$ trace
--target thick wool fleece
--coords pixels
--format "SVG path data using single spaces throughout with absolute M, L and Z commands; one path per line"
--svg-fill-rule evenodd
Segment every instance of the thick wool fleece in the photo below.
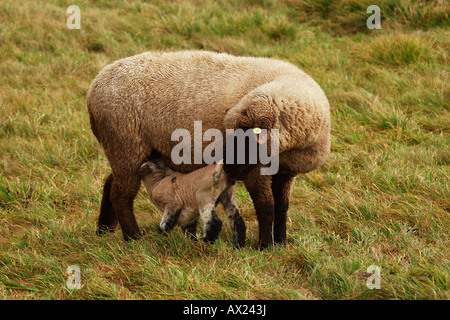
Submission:
M 313 79 L 292 64 L 283 61 L 267 58 L 240 57 L 203 51 L 183 51 L 170 53 L 148 52 L 120 60 L 104 68 L 93 82 L 89 90 L 87 102 L 93 131 L 104 148 L 114 172 L 137 170 L 145 157 L 155 148 L 166 158 L 170 158 L 171 150 L 179 141 L 171 141 L 172 131 L 183 127 L 193 133 L 194 121 L 201 120 L 203 132 L 211 128 L 223 131 L 227 128 L 256 127 L 279 130 L 280 146 L 280 167 L 296 173 L 310 171 L 324 161 L 330 148 L 329 141 L 330 121 L 328 101 L 323 91 Z M 320 155 L 312 159 L 296 152 L 312 147 L 320 150 Z M 180 172 L 189 172 L 199 167 L 198 165 L 171 166 Z M 210 143 L 204 141 L 203 149 Z

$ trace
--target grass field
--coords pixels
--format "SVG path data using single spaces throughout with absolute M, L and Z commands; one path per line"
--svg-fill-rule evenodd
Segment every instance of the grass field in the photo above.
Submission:
M 0 299 L 450 299 L 450 163 L 449 62 L 450 42 L 448 1 L 381 0 L 349 0 L 211 1 L 19 1 L 0 2 L 0 286 Z M 95 231 L 101 198 L 102 183 L 110 171 L 107 159 L 91 131 L 86 106 L 86 94 L 89 85 L 101 68 L 117 59 L 150 50 L 204 49 L 242 55 L 277 57 L 298 65 L 322 86 L 330 101 L 332 118 L 332 153 L 321 169 L 296 178 L 289 211 L 287 244 L 257 251 L 257 223 L 250 197 L 242 185 L 236 194 L 247 225 L 247 246 L 240 251 L 233 248 L 227 224 L 217 242 L 211 246 L 186 239 L 178 229 L 165 237 L 155 229 L 161 215 L 151 204 L 142 188 L 134 205 L 139 225 L 148 232 L 140 241 L 123 242 L 121 232 L 97 238 Z M 368 30 L 366 8 L 374 3 L 381 8 L 381 29 Z M 66 8 L 74 3 L 81 9 L 81 29 L 68 30 Z M 81 270 L 81 289 L 68 289 L 66 268 L 76 264 Z M 380 289 L 369 290 L 366 284 L 371 264 L 381 267 Z

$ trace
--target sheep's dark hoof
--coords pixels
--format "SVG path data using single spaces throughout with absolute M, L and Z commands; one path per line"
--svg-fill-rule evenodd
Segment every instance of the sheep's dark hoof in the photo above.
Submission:
M 212 243 L 217 239 L 222 228 L 223 222 L 219 219 L 213 219 L 207 223 L 205 227 L 205 233 L 203 239 L 204 242 L 208 243 Z
M 128 242 L 132 240 L 138 240 L 142 237 L 142 233 L 143 232 L 139 231 L 131 234 L 124 233 L 123 236 L 125 241 Z
M 259 242 L 258 247 L 259 250 L 263 250 L 274 245 L 275 244 L 273 240 L 272 234 L 270 233 L 271 234 L 266 234 L 265 237 L 261 237 L 261 235 L 260 234 L 260 238 Z
M 99 236 L 107 235 L 106 234 L 114 232 L 117 228 L 118 227 L 110 227 L 106 225 L 101 225 L 97 227 L 96 234 Z
M 282 245 L 286 243 L 287 241 L 287 240 L 286 236 L 282 237 L 276 238 L 274 240 L 274 244 L 278 245 Z
M 272 241 L 262 241 L 260 240 L 259 242 L 258 249 L 261 251 L 268 248 L 269 247 L 274 245 L 274 242 Z

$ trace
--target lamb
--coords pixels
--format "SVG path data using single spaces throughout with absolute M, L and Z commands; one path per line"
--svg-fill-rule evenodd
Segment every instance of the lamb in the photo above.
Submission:
M 215 210 L 216 205 L 221 202 L 226 212 L 232 232 L 234 247 L 239 248 L 244 246 L 245 238 L 245 223 L 240 215 L 234 194 L 236 181 L 228 178 L 223 171 L 223 161 L 199 169 L 187 174 L 178 173 L 166 167 L 161 157 L 158 156 L 157 152 L 153 151 L 149 158 L 142 164 L 138 172 L 142 179 L 152 202 L 160 210 L 164 213 L 158 228 L 162 231 L 169 231 L 176 225 L 180 225 L 185 233 L 196 239 L 197 220 L 199 215 L 203 221 L 203 242 L 215 242 L 222 228 L 222 223 Z
M 140 187 L 140 178 L 137 172 L 145 158 L 155 149 L 161 153 L 166 165 L 179 172 L 190 172 L 206 165 L 192 163 L 174 164 L 171 160 L 171 151 L 178 141 L 171 141 L 171 133 L 180 128 L 193 132 L 194 121 L 201 120 L 203 132 L 214 127 L 224 133 L 225 129 L 252 128 L 258 127 L 269 131 L 276 129 L 279 133 L 279 171 L 274 175 L 260 175 L 261 164 L 236 164 L 224 162 L 224 170 L 231 179 L 243 180 L 253 202 L 259 225 L 259 247 L 264 248 L 275 243 L 283 243 L 286 239 L 286 222 L 290 194 L 294 179 L 299 173 L 310 172 L 325 162 L 330 150 L 330 124 L 329 103 L 322 89 L 312 78 L 291 63 L 271 58 L 239 57 L 227 54 L 204 51 L 180 51 L 176 52 L 147 52 L 117 61 L 102 70 L 90 86 L 87 97 L 87 103 L 92 131 L 104 149 L 112 170 L 105 182 L 97 230 L 99 234 L 115 230 L 119 222 L 125 239 L 138 239 L 141 234 L 133 212 L 133 201 Z M 209 144 L 203 142 L 202 149 Z

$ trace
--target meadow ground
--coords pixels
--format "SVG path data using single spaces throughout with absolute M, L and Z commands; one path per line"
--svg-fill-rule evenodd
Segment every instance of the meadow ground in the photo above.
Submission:
M 0 2 L 0 299 L 449 299 L 450 263 L 450 166 L 449 65 L 448 56 L 450 45 L 448 2 L 400 0 L 365 1 L 349 0 L 212 1 L 208 0 L 184 1 L 8 1 Z M 240 251 L 233 248 L 227 225 L 215 245 L 187 240 L 178 229 L 164 237 L 155 230 L 161 214 L 152 206 L 142 188 L 135 203 L 138 222 L 148 233 L 139 241 L 124 243 L 120 231 L 103 237 L 94 235 L 103 182 L 110 170 L 104 154 L 90 129 L 85 99 L 88 86 L 102 67 L 117 59 L 150 50 L 175 50 L 180 49 L 204 49 L 242 55 L 275 57 L 292 62 L 307 72 L 322 86 L 330 101 L 332 118 L 332 153 L 321 169 L 296 178 L 289 212 L 287 244 L 257 251 L 257 223 L 251 201 L 244 187 L 240 185 L 237 195 L 248 230 L 246 247 Z M 374 3 L 381 8 L 381 29 L 368 30 L 366 8 Z M 81 29 L 68 30 L 66 8 L 74 3 L 81 9 Z M 66 268 L 75 264 L 81 269 L 81 289 L 68 289 Z M 371 264 L 381 267 L 380 289 L 369 290 L 366 284 Z

